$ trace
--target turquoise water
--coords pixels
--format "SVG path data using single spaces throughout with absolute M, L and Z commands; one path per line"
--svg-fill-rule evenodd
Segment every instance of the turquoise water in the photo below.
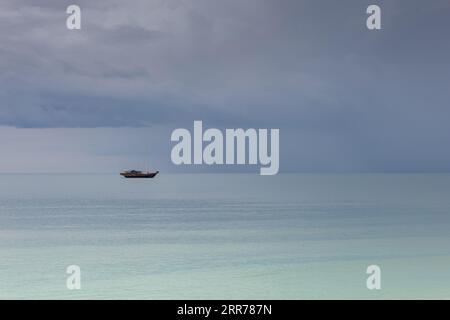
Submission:
M 95 298 L 152 299 L 224 299 L 385 298 L 450 298 L 450 175 L 369 174 L 365 175 L 317 175 L 283 174 L 271 177 L 248 174 L 162 174 L 155 179 L 127 180 L 115 175 L 0 175 L 0 298 L 65 299 Z M 382 268 L 382 290 L 370 292 L 366 287 L 366 267 L 374 263 Z M 66 266 L 80 265 L 82 289 L 73 291 L 66 288 Z

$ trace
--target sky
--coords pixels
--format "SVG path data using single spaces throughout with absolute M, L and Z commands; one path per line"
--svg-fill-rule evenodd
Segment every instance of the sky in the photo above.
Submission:
M 450 107 L 448 102 L 450 97 L 450 2 L 446 0 L 392 0 L 386 1 L 344 0 L 101 0 L 95 1 L 3 0 L 0 5 L 0 172 L 115 172 L 126 168 L 147 167 L 169 172 L 212 171 L 259 171 L 252 167 L 176 167 L 170 161 L 170 133 L 177 128 L 192 129 L 194 120 L 202 120 L 204 127 L 227 128 L 280 128 L 280 172 L 450 172 Z M 382 8 L 382 30 L 372 32 L 366 28 L 366 7 L 375 3 Z M 67 30 L 66 25 L 66 7 L 71 4 L 80 5 L 82 12 L 81 30 Z

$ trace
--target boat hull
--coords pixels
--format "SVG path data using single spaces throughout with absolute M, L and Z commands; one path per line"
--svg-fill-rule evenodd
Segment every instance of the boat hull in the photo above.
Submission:
M 120 175 L 126 178 L 131 179 L 148 178 L 154 178 L 159 172 L 158 170 L 157 172 L 141 173 L 121 173 Z

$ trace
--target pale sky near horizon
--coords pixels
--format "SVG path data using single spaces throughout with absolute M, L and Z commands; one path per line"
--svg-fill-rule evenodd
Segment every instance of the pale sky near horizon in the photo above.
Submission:
M 280 172 L 450 172 L 450 105 L 450 2 L 443 0 L 426 1 L 412 0 L 366 1 L 362 0 L 135 0 L 63 1 L 3 0 L 0 7 L 0 172 L 112 172 L 131 167 L 145 167 L 180 172 L 229 170 L 258 172 L 256 168 L 188 167 L 177 168 L 170 162 L 170 131 L 180 127 L 192 130 L 193 120 L 202 120 L 206 127 L 229 128 L 280 128 Z M 382 9 L 382 31 L 369 31 L 366 27 L 366 9 L 369 4 L 379 4 Z M 82 30 L 67 30 L 65 9 L 70 4 L 78 4 L 82 10 Z

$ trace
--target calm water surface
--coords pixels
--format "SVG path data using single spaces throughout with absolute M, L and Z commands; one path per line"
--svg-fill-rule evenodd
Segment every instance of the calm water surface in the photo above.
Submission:
M 177 174 L 162 174 L 155 179 L 127 180 L 115 175 L 0 175 L 0 298 L 65 299 L 94 298 L 189 299 L 212 299 L 391 298 L 450 298 L 450 175 L 369 174 L 365 175 L 316 175 L 286 174 L 270 177 L 248 174 Z M 382 290 L 374 292 L 366 289 L 366 267 L 377 263 L 382 269 Z M 82 272 L 82 291 L 66 290 L 66 266 L 80 265 Z

